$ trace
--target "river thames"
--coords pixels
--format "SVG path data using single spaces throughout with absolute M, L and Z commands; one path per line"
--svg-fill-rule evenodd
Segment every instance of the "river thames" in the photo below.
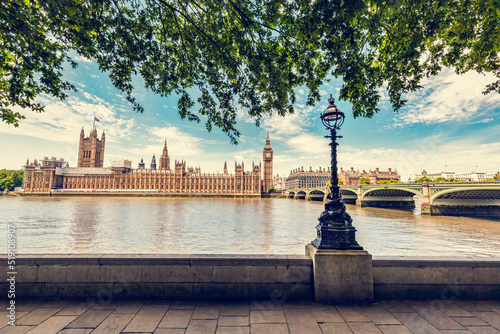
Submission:
M 323 210 L 322 203 L 288 199 L 198 198 L 62 197 L 12 197 L 2 196 L 0 200 L 0 220 L 2 228 L 7 229 L 7 224 L 16 225 L 17 250 L 18 254 L 39 253 L 113 253 L 130 254 L 157 253 L 174 254 L 178 253 L 195 254 L 304 254 L 304 246 L 314 239 L 319 215 Z M 347 205 L 357 231 L 357 240 L 367 251 L 374 255 L 427 256 L 500 256 L 500 219 L 421 216 L 418 209 L 409 211 L 358 207 Z M 3 254 L 7 249 L 7 237 L 0 240 Z

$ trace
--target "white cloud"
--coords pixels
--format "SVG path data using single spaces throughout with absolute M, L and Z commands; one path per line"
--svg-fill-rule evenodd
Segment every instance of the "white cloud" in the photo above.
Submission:
M 91 74 L 89 75 L 93 78 L 99 78 L 99 76 L 97 75 Z
M 409 95 L 407 107 L 394 117 L 395 126 L 403 126 L 416 123 L 433 124 L 439 123 L 468 121 L 485 116 L 494 108 L 497 107 L 500 100 L 500 95 L 493 93 L 484 96 L 482 93 L 486 85 L 494 81 L 495 77 L 491 74 L 481 74 L 474 72 L 469 72 L 462 75 L 456 75 L 452 69 L 447 69 L 442 71 L 439 75 L 423 81 L 424 90 Z
M 92 62 L 92 60 L 82 56 L 78 55 L 74 58 L 77 61 L 79 61 L 91 64 Z
M 99 135 L 103 129 L 106 134 L 106 143 L 119 142 L 130 137 L 136 124 L 133 118 L 128 118 L 118 117 L 115 109 L 112 105 L 93 95 L 86 92 L 82 92 L 83 98 L 73 96 L 63 101 L 43 96 L 38 101 L 46 106 L 44 113 L 35 113 L 26 109 L 14 108 L 26 117 L 17 128 L 4 124 L 0 124 L 0 132 L 11 135 L 20 135 L 49 141 L 59 143 L 61 147 L 67 147 L 62 152 L 58 152 L 59 156 L 70 162 L 71 165 L 76 165 L 76 156 L 78 152 L 74 146 L 77 141 L 82 126 L 84 126 L 86 131 L 87 136 L 93 123 L 94 114 L 100 119 L 100 123 L 96 123 Z M 40 154 L 50 155 L 50 152 L 43 152 Z
M 187 157 L 198 156 L 203 152 L 202 148 L 204 145 L 204 139 L 196 137 L 182 131 L 178 127 L 172 126 L 166 127 L 154 127 L 149 130 L 150 134 L 157 138 L 151 140 L 155 142 L 154 146 L 149 144 L 145 150 L 154 149 L 154 153 L 162 150 L 165 138 L 167 141 L 167 145 L 169 152 L 169 156 L 174 156 L 179 159 Z

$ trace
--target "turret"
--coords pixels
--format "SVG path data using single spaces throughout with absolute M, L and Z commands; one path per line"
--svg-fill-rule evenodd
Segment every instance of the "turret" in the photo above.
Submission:
M 228 174 L 227 166 L 227 162 L 225 161 L 224 165 L 223 174 L 226 175 Z
M 151 161 L 150 168 L 152 170 L 156 170 L 156 161 L 155 156 L 154 154 Z
M 138 168 L 141 169 L 145 169 L 145 163 L 143 162 L 143 158 L 141 158 L 141 160 L 139 164 L 138 163 Z

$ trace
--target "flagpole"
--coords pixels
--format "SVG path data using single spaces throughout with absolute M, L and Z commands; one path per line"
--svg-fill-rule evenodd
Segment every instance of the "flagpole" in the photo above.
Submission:
M 93 129 L 95 129 L 95 115 L 93 115 Z

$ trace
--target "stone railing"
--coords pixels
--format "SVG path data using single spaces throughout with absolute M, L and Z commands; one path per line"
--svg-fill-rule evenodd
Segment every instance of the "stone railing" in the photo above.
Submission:
M 135 298 L 235 298 L 268 299 L 277 302 L 289 299 L 314 299 L 313 263 L 310 257 L 297 255 L 145 255 L 24 255 L 16 257 L 16 297 L 43 298 L 81 298 L 112 299 Z M 373 283 L 375 300 L 399 298 L 422 299 L 500 299 L 500 258 L 434 257 L 377 257 L 373 258 Z M 7 257 L 3 254 L 0 258 L 0 293 L 5 297 L 9 288 L 7 281 Z

